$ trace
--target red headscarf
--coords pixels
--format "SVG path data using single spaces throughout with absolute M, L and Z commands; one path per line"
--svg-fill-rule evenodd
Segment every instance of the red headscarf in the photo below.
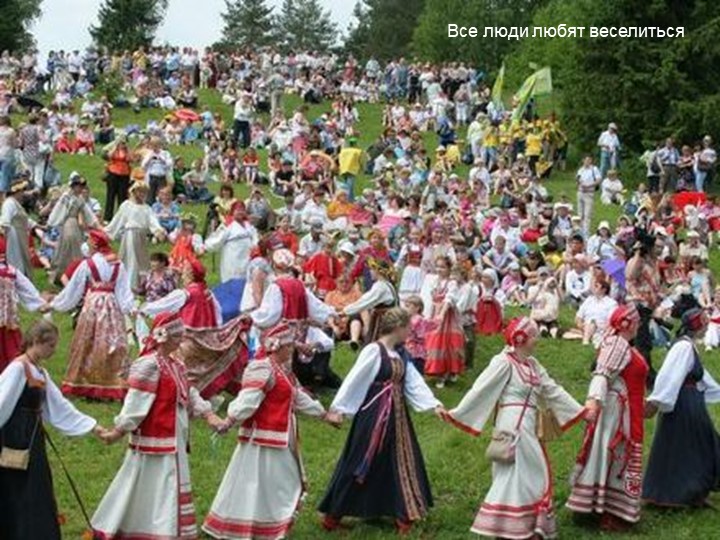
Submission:
M 616 334 L 630 328 L 633 323 L 640 320 L 640 316 L 635 304 L 630 303 L 630 304 L 619 305 L 612 313 L 609 320 L 609 330 L 611 334 Z
M 113 254 L 110 237 L 101 229 L 90 229 L 88 236 L 88 241 L 95 251 L 104 255 L 108 255 Z
M 505 340 L 508 346 L 513 347 L 521 346 L 528 342 L 530 339 L 539 335 L 539 330 L 537 325 L 533 320 L 528 317 L 523 316 L 511 320 L 504 331 Z
M 171 336 L 181 335 L 184 330 L 184 325 L 178 313 L 162 312 L 156 316 L 153 322 L 149 336 L 144 341 L 140 356 L 145 356 L 155 351 L 160 343 L 164 343 Z

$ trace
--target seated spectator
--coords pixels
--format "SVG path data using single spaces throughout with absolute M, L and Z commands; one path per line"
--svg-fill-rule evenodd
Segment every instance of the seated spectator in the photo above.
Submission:
M 168 235 L 180 226 L 180 207 L 178 203 L 173 200 L 172 187 L 168 186 L 158 191 L 158 200 L 152 205 L 152 209 L 158 218 L 159 223 L 165 230 Z
M 586 298 L 580 307 L 576 315 L 576 328 L 567 331 L 563 336 L 564 339 L 573 340 L 578 339 L 582 340 L 583 345 L 587 345 L 591 343 L 598 348 L 601 339 L 606 328 L 611 314 L 617 306 L 617 302 L 609 296 L 610 290 L 610 284 L 605 281 L 596 280 L 592 286 L 592 295 Z
M 601 183 L 601 203 L 607 205 L 614 204 L 622 206 L 625 202 L 623 194 L 625 190 L 621 180 L 618 178 L 618 174 L 616 170 L 612 169 L 608 171 L 607 176 Z
M 576 306 L 580 305 L 590 293 L 591 275 L 588 269 L 585 256 L 580 254 L 574 256 L 570 265 L 570 269 L 566 272 L 564 284 L 565 286 L 565 298 Z
M 557 338 L 559 329 L 558 322 L 560 304 L 561 298 L 559 289 L 555 278 L 549 276 L 545 268 L 541 273 L 543 277 L 547 276 L 544 280 L 536 285 L 530 287 L 527 300 L 531 307 L 530 318 L 537 323 L 542 335 L 549 335 L 553 338 Z

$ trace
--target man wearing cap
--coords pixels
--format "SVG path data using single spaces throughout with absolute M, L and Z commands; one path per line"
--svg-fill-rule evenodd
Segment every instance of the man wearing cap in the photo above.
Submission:
M 611 122 L 608 126 L 607 130 L 602 132 L 597 142 L 597 146 L 600 147 L 600 168 L 601 176 L 603 179 L 610 168 L 615 169 L 619 166 L 618 151 L 620 146 L 620 142 L 617 133 L 617 128 L 616 124 Z
M 346 146 L 343 147 L 338 156 L 339 170 L 338 188 L 347 191 L 349 201 L 353 203 L 355 199 L 354 190 L 354 184 L 363 167 L 363 151 L 357 147 L 357 138 L 353 136 L 348 138 Z

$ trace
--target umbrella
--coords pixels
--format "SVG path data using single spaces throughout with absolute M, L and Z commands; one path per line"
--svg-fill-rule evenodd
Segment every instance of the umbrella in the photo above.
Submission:
M 182 121 L 193 122 L 197 122 L 201 120 L 200 116 L 195 112 L 189 109 L 180 109 L 174 112 L 175 117 Z
M 624 289 L 625 289 L 625 270 L 626 264 L 624 260 L 618 259 L 613 259 L 602 262 L 601 266 L 604 271 Z

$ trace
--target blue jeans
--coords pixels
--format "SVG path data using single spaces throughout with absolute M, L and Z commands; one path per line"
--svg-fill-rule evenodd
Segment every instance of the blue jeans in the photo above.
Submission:
M 0 193 L 6 193 L 8 192 L 16 171 L 15 162 L 14 158 L 11 157 L 7 159 L 0 161 Z
M 705 183 L 708 173 L 707 171 L 702 171 L 696 168 L 694 169 L 695 183 L 695 190 L 698 192 L 703 192 Z
M 346 173 L 339 176 L 337 182 L 337 188 L 346 191 L 348 194 L 348 199 L 350 203 L 355 201 L 354 193 L 355 175 Z
M 605 150 L 601 150 L 600 157 L 600 171 L 602 179 L 606 178 L 607 172 L 611 169 L 615 169 L 619 168 L 619 160 L 618 156 L 616 152 L 610 152 Z

